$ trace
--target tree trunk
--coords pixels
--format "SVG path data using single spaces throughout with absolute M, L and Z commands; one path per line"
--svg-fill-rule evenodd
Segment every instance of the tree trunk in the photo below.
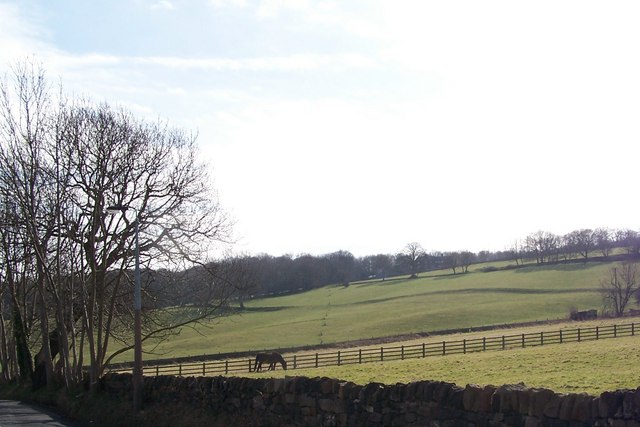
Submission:
M 19 371 L 19 377 L 23 380 L 32 377 L 33 371 L 33 367 L 30 349 L 29 351 L 28 341 L 21 314 L 17 305 L 14 300 L 13 309 L 13 317 L 14 329 L 13 327 L 14 339 L 16 344 L 17 360 Z

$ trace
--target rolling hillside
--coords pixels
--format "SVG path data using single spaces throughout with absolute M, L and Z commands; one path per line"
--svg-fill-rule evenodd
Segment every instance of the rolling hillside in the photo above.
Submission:
M 240 313 L 221 318 L 205 327 L 188 329 L 157 348 L 158 358 L 188 356 L 318 345 L 373 338 L 502 324 L 567 318 L 571 309 L 601 308 L 600 282 L 606 275 L 612 263 L 590 262 L 527 267 L 487 272 L 480 271 L 485 265 L 478 265 L 466 274 L 451 275 L 448 270 L 424 273 L 417 279 L 396 278 L 355 283 L 348 286 L 329 286 L 303 293 L 269 298 L 257 299 L 245 302 L 246 309 Z

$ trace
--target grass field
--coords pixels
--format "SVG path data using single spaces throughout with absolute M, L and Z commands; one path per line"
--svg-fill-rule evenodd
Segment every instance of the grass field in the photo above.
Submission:
M 246 310 L 241 314 L 222 318 L 206 327 L 186 328 L 180 334 L 156 348 L 156 355 L 145 355 L 146 359 L 260 350 L 333 343 L 387 336 L 489 325 L 540 320 L 567 318 L 571 308 L 584 309 L 601 307 L 599 284 L 611 265 L 598 262 L 562 264 L 539 267 L 534 266 L 485 273 L 480 271 L 481 264 L 467 274 L 450 275 L 450 270 L 426 273 L 413 280 L 402 278 L 355 283 L 347 287 L 329 286 L 299 294 L 245 301 Z M 130 360 L 131 356 L 124 354 L 120 360 Z
M 330 367 L 313 369 L 281 370 L 258 374 L 246 374 L 251 377 L 282 377 L 288 375 L 337 378 L 361 384 L 376 382 L 391 384 L 425 380 L 432 380 L 452 382 L 464 387 L 466 384 L 493 385 L 524 383 L 530 387 L 548 388 L 558 392 L 585 393 L 597 395 L 604 391 L 620 389 L 636 389 L 640 384 L 640 373 L 637 368 L 640 364 L 640 336 L 575 343 L 556 344 L 540 347 L 491 352 L 392 361 Z M 495 333 L 522 333 L 531 331 L 531 327 L 508 331 L 498 331 Z M 476 334 L 466 334 L 458 336 L 469 338 L 479 336 Z

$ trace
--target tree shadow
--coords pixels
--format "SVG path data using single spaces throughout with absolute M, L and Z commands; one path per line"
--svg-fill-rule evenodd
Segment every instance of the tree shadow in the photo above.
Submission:
M 444 274 L 438 275 L 434 275 L 430 277 L 434 279 L 435 280 L 448 280 L 456 278 L 464 277 L 474 273 L 475 272 L 458 273 L 451 273 Z
M 593 262 L 582 262 L 578 263 L 576 262 L 564 263 L 542 264 L 537 265 L 533 266 L 524 266 L 518 269 L 514 269 L 516 273 L 529 273 L 543 271 L 571 271 L 588 270 L 600 266 L 604 263 L 599 261 Z
M 562 289 L 545 289 L 523 288 L 510 287 L 496 288 L 468 288 L 447 290 L 429 291 L 408 295 L 402 295 L 390 297 L 364 300 L 345 304 L 333 304 L 337 306 L 344 305 L 354 305 L 352 306 L 371 304 L 377 304 L 406 299 L 413 299 L 422 296 L 438 296 L 449 295 L 472 294 L 480 294 L 484 293 L 493 294 L 517 294 L 524 295 L 565 294 L 591 292 L 597 291 L 600 288 L 584 288 Z
M 350 284 L 350 286 L 359 287 L 380 286 L 393 285 L 408 282 L 416 279 L 410 279 L 406 277 L 395 277 L 388 279 L 382 279 L 372 280 L 361 282 L 354 282 Z M 339 285 L 337 287 L 343 287 L 345 286 Z
M 572 259 L 554 262 L 549 262 L 542 264 L 529 264 L 516 268 L 516 272 L 522 273 L 526 273 L 544 270 L 551 271 L 571 271 L 584 270 L 597 267 L 606 264 L 612 264 L 617 262 L 636 261 L 639 259 L 632 254 L 618 254 L 606 257 L 602 256 L 593 256 L 587 259 L 582 258 L 578 259 Z
M 240 311 L 245 312 L 275 312 L 284 310 L 294 308 L 293 306 L 274 306 L 270 307 L 258 306 L 249 307 L 245 306 L 246 307 Z

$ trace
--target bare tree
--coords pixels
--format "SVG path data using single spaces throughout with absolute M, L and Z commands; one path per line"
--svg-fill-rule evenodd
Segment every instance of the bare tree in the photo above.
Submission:
M 559 242 L 559 238 L 555 234 L 543 231 L 538 231 L 527 236 L 525 240 L 525 246 L 527 250 L 535 259 L 538 264 L 551 261 L 557 257 L 557 253 Z
M 616 230 L 615 235 L 616 244 L 621 247 L 625 248 L 629 255 L 638 256 L 640 255 L 640 235 L 637 231 L 626 228 L 624 229 Z
M 226 284 L 225 288 L 235 289 L 235 296 L 239 303 L 240 309 L 244 309 L 244 301 L 253 293 L 259 290 L 259 275 L 258 264 L 253 261 L 249 255 L 230 255 L 226 256 L 223 260 L 215 263 L 216 279 L 222 281 Z
M 54 361 L 66 384 L 80 380 L 82 366 L 88 362 L 92 388 L 112 357 L 132 348 L 132 276 L 136 241 L 146 278 L 143 289 L 143 340 L 164 339 L 181 327 L 214 316 L 233 294 L 233 290 L 223 289 L 225 282 L 214 280 L 215 272 L 206 267 L 212 250 L 220 243 L 229 240 L 230 223 L 222 210 L 212 189 L 205 164 L 199 161 L 195 137 L 161 122 L 154 123 L 138 120 L 125 110 L 78 100 L 71 102 L 53 101 L 41 68 L 26 61 L 16 68 L 12 80 L 4 79 L 0 85 L 0 204 L 7 226 L 0 231 L 2 269 L 0 292 L 11 296 L 12 321 L 0 331 L 0 345 L 8 342 L 7 336 L 14 335 L 16 364 L 20 371 L 34 370 L 34 385 L 53 385 Z M 197 286 L 186 286 L 180 281 L 165 281 L 166 287 L 154 286 L 152 268 L 183 272 L 193 265 L 204 266 Z M 195 292 L 200 297 L 178 318 L 165 315 L 159 311 L 170 298 L 162 293 L 175 295 L 180 292 Z M 128 208 L 122 215 L 111 216 L 104 214 L 109 204 Z M 29 366 L 32 337 L 40 337 L 33 367 Z M 112 340 L 119 342 L 122 348 L 114 352 L 110 350 Z
M 570 233 L 564 235 L 559 237 L 560 241 L 560 253 L 564 262 L 574 258 L 578 252 L 574 238 L 574 236 Z
M 425 254 L 424 250 L 420 244 L 416 242 L 411 242 L 406 245 L 402 253 L 403 258 L 409 267 L 410 273 L 410 278 L 416 278 L 421 261 Z
M 445 253 L 445 258 L 447 267 L 452 269 L 454 275 L 457 274 L 457 269 L 462 266 L 461 265 L 461 254 L 458 252 L 449 252 Z
M 460 259 L 460 263 L 463 269 L 463 273 L 468 273 L 468 269 L 470 265 L 474 263 L 476 259 L 476 255 L 472 252 L 468 251 L 462 251 L 459 253 Z
M 519 240 L 515 240 L 512 246 L 506 251 L 515 262 L 518 266 L 521 262 L 522 264 L 523 250 L 523 245 Z
M 603 257 L 608 258 L 613 248 L 612 233 L 609 229 L 605 227 L 594 229 L 595 248 L 600 251 Z
M 22 238 L 21 243 L 32 251 L 26 261 L 34 268 L 30 278 L 33 284 L 34 306 L 38 314 L 41 349 L 35 357 L 36 368 L 47 384 L 53 386 L 52 350 L 49 344 L 53 336 L 50 326 L 51 317 L 48 311 L 48 295 L 55 297 L 57 293 L 52 270 L 54 257 L 50 257 L 62 201 L 65 194 L 57 184 L 55 147 L 52 151 L 54 125 L 49 114 L 53 107 L 43 70 L 31 60 L 15 65 L 12 92 L 5 80 L 0 87 L 2 108 L 2 145 L 0 149 L 0 163 L 2 170 L 4 200 L 12 200 L 17 216 Z M 60 301 L 54 301 L 56 307 L 59 311 Z
M 23 244 L 25 238 L 18 224 L 18 218 L 14 204 L 8 199 L 4 190 L 1 202 L 0 220 L 2 224 L 0 228 L 0 239 L 2 246 L 0 254 L 0 264 L 2 268 L 0 275 L 0 333 L 2 346 L 0 353 L 3 378 L 7 381 L 16 378 L 27 380 L 32 375 L 33 365 L 31 356 L 29 336 L 35 335 L 34 328 L 36 321 L 34 314 L 35 305 L 32 300 L 30 273 L 31 265 L 29 261 L 31 257 L 28 247 Z
M 367 277 L 370 278 L 375 277 L 380 278 L 384 281 L 391 271 L 393 266 L 393 260 L 391 256 L 382 254 L 371 256 L 364 258 L 367 265 Z
M 593 230 L 589 229 L 582 229 L 573 231 L 565 236 L 565 246 L 573 249 L 578 254 L 587 260 L 590 252 L 594 251 L 596 244 L 596 239 Z
M 607 278 L 601 281 L 601 292 L 604 305 L 613 310 L 613 314 L 617 317 L 622 316 L 627 305 L 632 296 L 640 290 L 640 265 L 637 263 L 626 262 L 614 267 L 610 268 L 609 273 Z

